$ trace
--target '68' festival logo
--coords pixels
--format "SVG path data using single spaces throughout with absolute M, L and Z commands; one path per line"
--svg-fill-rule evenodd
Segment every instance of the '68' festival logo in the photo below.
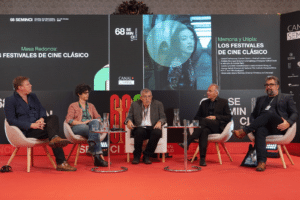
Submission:
M 115 30 L 115 34 L 118 35 L 125 35 L 125 28 L 116 28 Z
M 119 35 L 118 36 L 120 35 L 124 36 L 122 35 L 130 36 L 130 40 L 133 41 L 137 40 L 138 35 L 137 31 L 138 32 L 137 28 L 134 28 L 134 30 L 131 28 L 116 28 L 115 31 L 115 35 Z

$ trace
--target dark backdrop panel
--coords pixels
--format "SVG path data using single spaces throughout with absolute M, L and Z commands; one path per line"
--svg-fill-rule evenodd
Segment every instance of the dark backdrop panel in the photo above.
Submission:
M 37 15 L 24 16 L 10 15 L 1 15 L 0 18 L 0 56 L 0 69 L 5 72 L 0 74 L 0 91 L 9 91 L 12 89 L 11 82 L 17 76 L 21 75 L 30 77 L 35 90 L 73 90 L 78 83 L 84 82 L 92 85 L 95 75 L 101 67 L 107 65 L 108 61 L 108 15 L 48 15 L 39 16 Z M 73 53 L 84 53 L 89 57 L 71 57 Z M 26 55 L 32 58 L 17 58 L 13 53 Z M 35 21 L 38 19 L 52 19 L 55 21 Z M 60 54 L 62 58 L 54 58 L 53 53 Z M 51 47 L 51 49 L 45 50 L 36 49 L 36 47 L 47 48 Z M 30 19 L 34 20 L 29 22 L 24 21 L 20 22 L 20 20 Z M 45 52 L 46 58 L 38 57 Z M 9 53 L 10 58 L 7 58 L 7 53 Z
M 261 96 L 265 94 L 264 90 L 221 90 L 220 93 L 220 97 L 222 97 L 228 99 L 230 109 L 231 109 L 234 125 L 234 129 L 239 129 L 244 127 L 245 126 L 250 124 L 250 116 L 255 106 L 256 101 L 257 97 Z M 247 136 L 241 140 L 238 139 L 234 136 L 232 136 L 229 141 L 232 142 L 248 142 L 250 141 Z
M 153 91 L 153 97 L 163 103 L 167 119 L 168 124 L 172 126 L 173 120 L 173 111 L 176 107 L 180 109 L 180 119 L 182 124 L 184 118 L 185 119 L 192 120 L 196 114 L 201 99 L 206 97 L 204 91 L 158 91 Z M 230 108 L 232 112 L 235 130 L 250 124 L 250 114 L 254 108 L 257 97 L 265 95 L 264 90 L 253 90 L 249 91 L 243 90 L 222 90 L 220 93 L 220 97 L 228 99 Z M 42 104 L 49 114 L 53 114 L 58 115 L 60 122 L 60 136 L 64 137 L 63 134 L 63 122 L 67 113 L 68 106 L 73 102 L 79 99 L 71 92 L 66 92 L 36 92 Z M 111 97 L 116 94 L 121 100 L 124 95 L 129 95 L 132 100 L 141 91 L 118 91 L 110 92 L 98 91 L 96 92 L 92 92 L 90 96 L 89 102 L 93 103 L 101 116 L 107 112 L 111 112 Z M 179 129 L 170 129 L 168 132 L 168 142 L 173 143 L 182 142 L 183 138 L 182 134 L 183 130 Z M 7 143 L 7 142 L 3 128 L 0 134 L 0 143 Z M 242 140 L 239 140 L 233 136 L 229 141 L 232 142 L 250 142 L 247 137 Z M 1 108 L 0 125 L 3 127 L 4 116 L 3 108 Z M 0 92 L 1 98 L 12 94 L 12 92 Z M 297 136 L 293 142 L 299 142 L 299 141 Z M 125 112 L 124 110 L 118 111 Z M 121 122 L 123 123 L 125 119 Z
M 280 29 L 281 37 L 280 43 L 281 47 L 281 88 L 282 92 L 292 94 L 294 95 L 294 99 L 299 113 L 300 110 L 300 86 L 299 88 L 300 81 L 299 77 L 300 73 L 300 54 L 299 50 L 300 42 L 300 11 L 281 15 L 281 31 Z M 294 142 L 300 142 L 300 134 L 298 133 L 293 141 Z M 300 119 L 298 119 L 297 124 L 299 127 L 300 123 Z
M 280 72 L 280 47 L 279 43 L 280 37 L 279 29 L 280 23 L 280 16 L 274 15 L 212 15 L 212 51 L 214 55 L 212 61 L 213 62 L 212 66 L 215 66 L 216 78 L 216 83 L 220 85 L 222 89 L 226 89 L 230 90 L 235 89 L 262 89 L 264 82 L 264 78 L 268 75 L 272 75 L 279 76 Z
M 78 16 L 10 16 L 0 15 L 0 21 L 0 55 L 0 67 L 3 73 L 0 78 L 0 126 L 3 126 L 4 117 L 3 108 L 3 99 L 12 93 L 12 79 L 19 75 L 29 76 L 34 89 L 49 114 L 55 114 L 59 116 L 60 122 L 60 133 L 62 137 L 62 123 L 65 118 L 69 104 L 78 98 L 72 93 L 76 85 L 82 82 L 92 85 L 96 72 L 108 63 L 108 53 L 110 53 L 110 89 L 115 91 L 92 92 L 90 96 L 90 102 L 94 104 L 101 115 L 105 112 L 110 112 L 111 96 L 115 94 L 121 98 L 127 94 L 133 99 L 143 87 L 143 26 L 142 16 L 110 16 L 110 23 L 107 16 L 82 15 Z M 212 61 L 214 80 L 221 88 L 220 96 L 228 99 L 233 115 L 235 129 L 249 124 L 249 117 L 258 96 L 264 95 L 263 85 L 266 75 L 274 75 L 279 76 L 279 54 L 280 50 L 279 41 L 279 23 L 280 17 L 275 15 L 224 15 L 220 16 L 212 16 Z M 281 58 L 282 62 L 282 91 L 286 93 L 292 93 L 299 109 L 299 65 L 300 56 L 297 50 L 300 39 L 286 40 L 288 34 L 297 35 L 300 30 L 298 23 L 299 12 L 282 15 L 281 45 L 283 49 Z M 186 119 L 192 120 L 197 111 L 200 100 L 205 96 L 205 91 L 157 91 L 153 90 L 153 97 L 163 102 L 169 126 L 173 124 L 173 108 L 180 108 L 180 120 Z M 25 53 L 30 57 L 30 53 L 44 53 L 40 50 L 22 50 L 22 47 L 34 48 L 37 47 L 52 47 L 57 48 L 56 53 L 88 52 L 89 58 L 49 58 L 50 50 L 45 51 L 47 58 L 4 58 L 4 53 Z M 251 73 L 245 74 L 236 73 L 226 74 L 229 64 L 239 68 L 238 64 L 232 64 L 231 59 L 239 61 L 244 68 L 246 64 L 241 62 L 241 58 L 251 60 L 254 64 L 245 71 Z M 228 55 L 228 50 L 267 50 L 267 55 L 232 55 Z M 181 142 L 183 137 L 182 130 L 171 130 L 168 136 L 168 142 Z M 16 22 L 20 19 L 32 18 L 34 20 L 38 18 L 54 19 L 54 22 Z M 232 47 L 231 43 L 256 45 L 256 47 L 238 48 Z M 0 143 L 7 143 L 3 128 L 0 132 Z M 130 81 L 134 80 L 134 85 L 119 85 L 119 80 Z M 230 41 L 223 41 L 224 38 L 235 38 L 243 40 L 238 42 Z M 238 140 L 233 137 L 229 141 L 249 141 L 248 139 Z M 225 50 L 227 55 L 219 54 L 217 50 Z M 259 65 L 268 65 L 269 68 L 258 69 Z M 300 138 L 298 134 L 293 142 L 299 142 Z M 110 41 L 110 51 L 107 49 Z M 11 56 L 16 54 L 5 54 Z M 221 59 L 223 67 L 220 66 Z M 263 47 L 256 44 L 263 44 Z M 224 59 L 229 63 L 225 64 Z M 253 73 L 258 71 L 263 73 Z
M 110 90 L 141 90 L 143 87 L 143 39 L 142 16 L 137 16 L 111 15 L 110 18 Z

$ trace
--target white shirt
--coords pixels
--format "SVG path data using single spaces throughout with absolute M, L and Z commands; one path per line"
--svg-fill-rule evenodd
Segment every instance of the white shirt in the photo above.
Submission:
M 150 104 L 146 109 L 143 105 L 143 111 L 142 116 L 143 114 L 143 119 L 141 125 L 142 126 L 152 126 L 150 116 Z

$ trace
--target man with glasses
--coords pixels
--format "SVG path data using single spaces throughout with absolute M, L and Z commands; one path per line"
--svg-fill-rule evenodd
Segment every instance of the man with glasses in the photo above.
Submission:
M 163 124 L 166 123 L 166 118 L 163 105 L 160 101 L 154 100 L 152 98 L 152 91 L 146 88 L 141 91 L 141 95 L 140 100 L 132 103 L 127 117 L 125 123 L 129 129 L 133 129 L 132 134 L 134 138 L 134 158 L 131 164 L 139 164 L 142 151 L 143 140 L 149 139 L 148 143 L 144 152 L 143 153 L 143 161 L 145 164 L 149 164 L 153 163 L 148 158 L 153 155 L 156 148 L 158 142 L 162 135 L 162 131 L 161 129 Z
M 289 127 L 296 121 L 298 117 L 298 113 L 292 95 L 288 94 L 279 94 L 279 79 L 273 76 L 266 77 L 265 90 L 267 94 L 266 96 L 262 96 L 257 98 L 256 105 L 251 115 L 250 120 L 251 124 L 248 126 L 246 126 L 242 129 L 232 131 L 238 138 L 242 139 L 247 134 L 251 132 L 255 135 L 255 144 L 257 155 L 258 167 L 257 165 L 256 171 L 264 171 L 266 168 L 267 153 L 266 148 L 266 136 L 271 135 L 284 135 Z

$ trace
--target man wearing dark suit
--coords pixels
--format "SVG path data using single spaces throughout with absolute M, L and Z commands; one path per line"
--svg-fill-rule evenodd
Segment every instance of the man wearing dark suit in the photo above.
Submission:
M 166 123 L 166 118 L 163 105 L 160 101 L 152 100 L 152 91 L 146 88 L 141 91 L 141 95 L 140 100 L 132 103 L 127 117 L 125 123 L 129 129 L 133 129 L 132 132 L 134 139 L 134 158 L 131 164 L 139 164 L 142 151 L 143 140 L 150 139 L 143 154 L 143 162 L 146 164 L 151 164 L 149 157 L 153 155 L 156 148 L 158 142 L 162 135 L 162 131 L 161 129 L 163 124 Z
M 59 127 L 58 117 L 54 115 L 47 117 L 46 111 L 41 104 L 37 97 L 32 91 L 32 86 L 29 81 L 29 78 L 21 76 L 14 78 L 13 84 L 15 91 L 13 95 L 5 99 L 5 106 L 4 110 L 7 121 L 10 125 L 17 126 L 23 133 L 27 137 L 41 139 L 50 139 L 49 145 L 53 150 L 54 155 L 56 159 L 57 167 L 57 171 L 76 171 L 76 168 L 69 165 L 66 161 L 64 153 L 62 147 L 66 146 L 69 142 L 65 139 L 60 138 L 57 134 L 59 130 L 58 125 Z
M 207 165 L 205 161 L 208 139 L 208 135 L 214 133 L 221 133 L 225 127 L 231 120 L 232 116 L 231 117 L 231 112 L 228 104 L 228 100 L 218 97 L 219 91 L 219 87 L 215 84 L 211 84 L 207 91 L 207 95 L 208 99 L 204 100 L 199 107 L 198 111 L 193 120 L 199 120 L 199 126 L 202 128 L 196 128 L 193 133 L 188 139 L 187 144 L 187 148 L 195 139 L 199 139 L 200 161 L 200 166 L 205 166 Z M 182 143 L 179 146 L 184 147 Z
M 257 156 L 258 165 L 255 171 L 264 171 L 266 168 L 267 153 L 266 148 L 266 136 L 271 135 L 276 135 L 285 134 L 287 129 L 296 121 L 298 117 L 298 113 L 292 95 L 286 94 L 279 94 L 278 90 L 279 88 L 279 79 L 274 76 L 270 76 L 266 78 L 265 89 L 267 96 L 262 96 L 257 98 L 256 105 L 251 115 L 250 120 L 251 124 L 249 126 L 245 126 L 243 129 L 235 130 L 233 131 L 236 136 L 241 139 L 247 134 L 251 132 L 255 135 L 255 144 Z

